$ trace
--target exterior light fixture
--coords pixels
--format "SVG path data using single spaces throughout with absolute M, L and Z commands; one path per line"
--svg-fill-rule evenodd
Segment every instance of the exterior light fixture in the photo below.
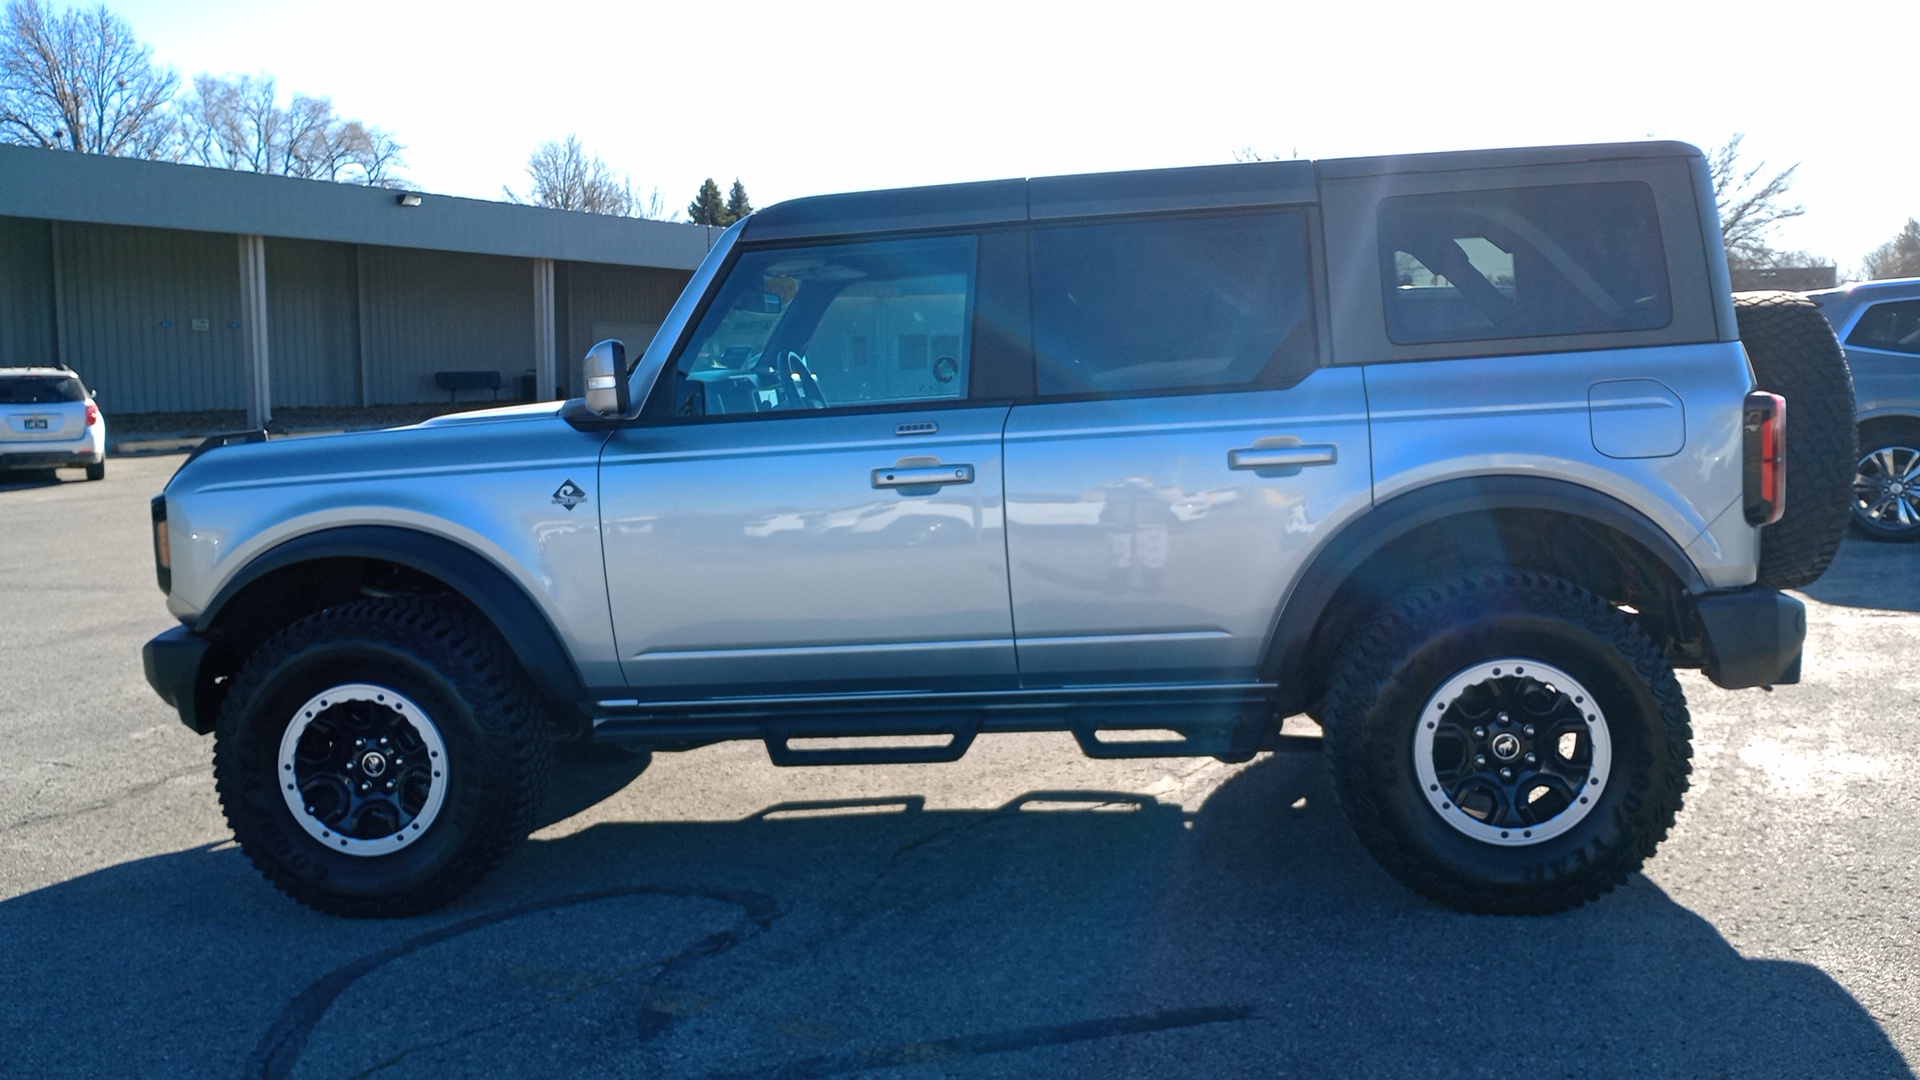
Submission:
M 417 192 L 401 192 L 395 196 L 396 204 L 403 207 L 419 207 L 422 202 L 422 195 Z

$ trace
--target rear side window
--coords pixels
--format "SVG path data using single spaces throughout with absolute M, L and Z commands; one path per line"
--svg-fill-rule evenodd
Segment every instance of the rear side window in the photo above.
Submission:
M 1920 300 L 1908 300 L 1873 305 L 1864 313 L 1848 336 L 1847 345 L 1910 354 L 1920 354 Z
M 1380 253 L 1388 337 L 1398 345 L 1660 329 L 1671 323 L 1672 306 L 1661 231 L 1652 187 L 1640 182 L 1613 182 L 1390 197 L 1379 208 Z
M 969 341 L 977 240 L 961 236 L 748 251 L 738 259 L 675 366 L 674 411 L 680 416 L 730 415 L 966 399 L 971 370 Z
M 1223 217 L 1141 220 L 1035 229 L 1032 253 L 1037 391 L 1042 395 L 1109 395 L 1170 390 L 1285 385 L 1303 378 L 1315 366 L 1317 353 L 1311 323 L 1304 217 L 1296 212 Z
M 80 381 L 75 378 L 56 376 L 0 376 L 0 404 L 56 404 L 82 401 L 86 398 Z

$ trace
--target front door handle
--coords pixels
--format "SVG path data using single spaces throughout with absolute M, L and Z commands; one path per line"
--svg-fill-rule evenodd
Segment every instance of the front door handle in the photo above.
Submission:
M 1332 444 L 1316 444 L 1270 445 L 1230 450 L 1228 454 L 1229 468 L 1237 470 L 1297 469 L 1307 466 L 1334 464 L 1337 460 L 1337 447 Z
M 872 486 L 877 489 L 894 488 L 919 488 L 958 484 L 971 484 L 974 480 L 975 470 L 972 464 L 917 464 L 872 469 Z

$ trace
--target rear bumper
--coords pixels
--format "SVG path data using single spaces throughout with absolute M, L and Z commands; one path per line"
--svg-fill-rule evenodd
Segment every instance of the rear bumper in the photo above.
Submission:
M 65 467 L 74 467 L 98 464 L 104 459 L 103 451 L 91 445 L 24 450 L 8 446 L 0 446 L 0 470 L 11 469 L 39 469 Z
M 1705 634 L 1705 673 L 1716 685 L 1731 689 L 1798 683 L 1806 630 L 1805 606 L 1798 600 L 1765 586 L 1755 585 L 1741 590 L 1711 593 L 1696 597 L 1696 605 Z
M 202 720 L 198 706 L 201 667 L 209 644 L 206 638 L 185 626 L 176 626 L 150 640 L 142 649 L 143 668 L 148 682 L 164 701 L 176 708 L 183 724 L 198 734 L 208 734 L 212 729 L 211 717 Z

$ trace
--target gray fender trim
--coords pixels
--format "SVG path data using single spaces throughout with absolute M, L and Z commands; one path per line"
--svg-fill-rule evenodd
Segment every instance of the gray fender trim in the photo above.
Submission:
M 204 633 L 216 625 L 223 608 L 251 583 L 276 570 L 315 559 L 349 557 L 376 559 L 400 564 L 440 580 L 479 610 L 507 643 L 541 694 L 554 701 L 577 703 L 591 699 L 575 666 L 548 616 L 508 574 L 489 559 L 453 541 L 409 529 L 369 525 L 329 529 L 293 538 L 263 553 L 226 584 L 202 614 L 194 629 Z
M 1295 712 L 1308 706 L 1298 688 L 1311 682 L 1309 667 L 1313 633 L 1337 591 L 1367 559 L 1412 530 L 1455 516 L 1502 509 L 1544 510 L 1587 519 L 1625 535 L 1660 560 L 1691 594 L 1705 591 L 1705 582 L 1680 545 L 1648 517 L 1618 499 L 1566 481 L 1532 477 L 1489 476 L 1445 481 L 1392 498 L 1349 522 L 1323 546 L 1284 603 L 1270 636 L 1260 678 L 1278 683 L 1284 709 Z

